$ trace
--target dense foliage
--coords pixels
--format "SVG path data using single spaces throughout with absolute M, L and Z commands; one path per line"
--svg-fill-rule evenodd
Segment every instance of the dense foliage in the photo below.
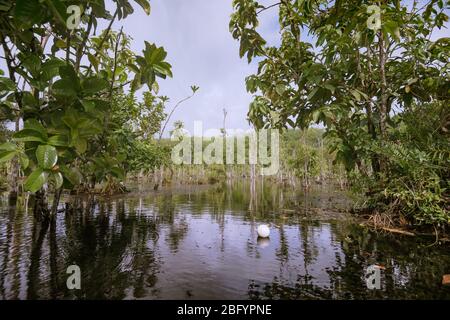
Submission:
M 129 0 L 115 1 L 114 13 L 106 10 L 104 1 L 19 0 L 14 2 L 0 1 L 0 39 L 7 67 L 7 76 L 0 77 L 1 117 L 17 123 L 23 121 L 23 129 L 15 133 L 12 140 L 1 146 L 0 161 L 13 160 L 13 176 L 18 177 L 19 163 L 27 178 L 24 183 L 25 190 L 37 193 L 41 202 L 45 201 L 45 186 L 48 182 L 59 195 L 62 189 L 75 189 L 81 184 L 92 184 L 106 180 L 123 178 L 126 167 L 123 162 L 128 155 L 126 150 L 115 149 L 123 135 L 118 130 L 121 113 L 113 107 L 126 86 L 130 86 L 132 101 L 134 92 L 145 85 L 149 89 L 142 103 L 131 102 L 126 105 L 146 109 L 147 120 L 140 118 L 140 122 L 160 121 L 161 115 L 159 103 L 157 78 L 172 77 L 171 66 L 165 60 L 167 54 L 164 49 L 147 42 L 141 56 L 129 50 L 129 39 L 121 32 L 112 32 L 113 21 L 127 18 L 134 10 Z M 75 5 L 81 12 L 79 25 L 72 26 L 78 17 L 69 14 Z M 135 0 L 146 12 L 150 14 L 150 6 L 147 0 Z M 101 32 L 96 30 L 100 19 L 109 21 L 108 27 Z M 134 132 L 125 130 L 125 138 L 132 138 Z M 136 142 L 134 148 L 149 148 Z M 13 193 L 17 191 L 17 185 L 12 185 Z M 41 210 L 45 211 L 45 203 L 41 203 Z
M 325 124 L 327 137 L 333 141 L 337 159 L 344 164 L 351 176 L 359 175 L 375 211 L 385 210 L 388 205 L 391 213 L 409 218 L 412 222 L 440 225 L 450 223 L 448 207 L 449 193 L 449 148 L 448 144 L 450 85 L 449 77 L 450 45 L 449 38 L 432 39 L 435 29 L 442 28 L 448 20 L 446 13 L 450 4 L 441 0 L 422 3 L 415 1 L 405 3 L 398 0 L 370 1 L 316 1 L 310 0 L 294 1 L 284 0 L 266 7 L 254 0 L 234 0 L 233 5 L 235 11 L 231 18 L 230 27 L 233 37 L 240 41 L 240 57 L 247 56 L 249 61 L 258 57 L 259 65 L 257 73 L 247 78 L 247 90 L 256 95 L 249 111 L 249 119 L 258 127 L 306 127 L 312 122 Z M 258 32 L 259 18 L 266 10 L 279 9 L 280 45 L 269 45 Z

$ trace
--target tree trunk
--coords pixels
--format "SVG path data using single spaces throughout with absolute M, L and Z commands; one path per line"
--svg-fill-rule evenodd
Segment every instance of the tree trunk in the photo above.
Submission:
M 48 201 L 46 191 L 45 189 L 42 189 L 37 192 L 36 193 L 34 197 L 34 210 L 33 208 L 34 217 L 39 221 L 40 221 L 44 218 L 45 219 L 47 219 L 49 215 L 48 205 Z
M 387 109 L 388 97 L 386 76 L 385 72 L 386 58 L 385 43 L 383 34 L 380 30 L 378 34 L 379 40 L 379 60 L 380 76 L 381 84 L 380 82 L 381 98 L 379 104 L 380 122 L 381 144 L 382 146 L 386 143 L 387 139 Z M 381 171 L 385 172 L 385 160 L 381 156 L 380 163 Z
M 11 186 L 11 188 L 8 199 L 9 201 L 9 205 L 11 206 L 15 206 L 17 202 L 18 193 L 19 170 L 20 170 L 18 158 L 16 157 L 15 156 L 11 163 L 11 169 L 9 185 Z M 20 117 L 17 117 L 15 123 L 15 132 L 18 132 L 20 129 L 19 125 L 20 121 Z
M 377 134 L 372 115 L 372 102 L 369 102 L 366 106 L 367 118 L 367 122 L 368 132 L 374 141 L 378 140 L 377 139 Z M 380 162 L 378 154 L 372 153 L 371 158 L 371 162 L 372 170 L 375 175 L 378 175 L 380 172 Z
M 55 191 L 55 194 L 52 206 L 51 214 L 54 215 L 58 214 L 57 213 L 57 211 L 60 200 L 61 195 L 63 190 L 61 189 L 63 188 L 59 188 L 59 189 Z

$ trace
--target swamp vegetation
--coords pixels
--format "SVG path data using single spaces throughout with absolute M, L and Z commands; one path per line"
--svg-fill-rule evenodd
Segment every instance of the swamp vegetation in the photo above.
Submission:
M 195 98 L 200 88 L 192 84 L 191 94 L 178 102 L 160 94 L 159 83 L 174 76 L 164 48 L 146 41 L 142 52 L 131 51 L 132 38 L 114 26 L 140 9 L 149 15 L 152 9 L 148 0 L 45 0 L 0 0 L 0 193 L 0 299 L 21 298 L 252 298 L 312 299 L 323 298 L 450 298 L 450 291 L 440 283 L 443 274 L 450 273 L 448 249 L 450 214 L 450 38 L 433 36 L 448 25 L 449 1 L 347 1 L 285 0 L 265 6 L 254 0 L 233 0 L 229 28 L 240 49 L 236 54 L 258 64 L 257 72 L 242 80 L 253 100 L 248 109 L 248 121 L 255 130 L 280 130 L 280 170 L 273 176 L 258 176 L 262 164 L 175 164 L 170 155 L 185 124 L 179 120 L 169 127 L 184 101 Z M 280 40 L 276 45 L 265 41 L 259 29 L 261 16 L 277 9 Z M 364 286 L 364 268 L 373 263 L 382 264 L 385 271 L 383 290 L 368 292 Z M 83 291 L 72 293 L 65 288 L 64 268 L 76 261 L 83 270 Z M 274 235 L 267 242 L 256 240 L 255 227 L 258 222 L 272 223 Z M 83 9 L 76 28 L 67 27 L 72 19 L 70 5 Z M 380 11 L 375 15 L 368 9 L 375 3 Z M 222 134 L 227 137 L 225 109 Z M 401 234 L 384 234 L 380 229 Z

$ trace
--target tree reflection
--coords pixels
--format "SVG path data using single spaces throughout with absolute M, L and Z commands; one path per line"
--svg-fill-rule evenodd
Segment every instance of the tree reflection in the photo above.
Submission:
M 184 295 L 187 290 L 197 296 L 201 289 L 220 297 L 220 287 L 209 286 L 208 277 L 222 277 L 224 286 L 238 297 L 245 293 L 250 299 L 356 299 L 413 298 L 417 299 L 450 298 L 450 288 L 441 286 L 442 275 L 450 272 L 450 257 L 445 247 L 427 247 L 416 239 L 395 237 L 374 233 L 348 222 L 319 222 L 307 207 L 313 202 L 299 197 L 295 191 L 275 189 L 268 183 L 257 183 L 252 196 L 249 184 L 218 185 L 205 191 L 161 192 L 149 195 L 133 195 L 109 198 L 93 197 L 65 197 L 64 209 L 50 219 L 36 220 L 23 203 L 0 212 L 0 299 L 113 299 L 169 297 L 168 282 Z M 365 269 L 372 264 L 382 265 L 382 290 L 369 291 L 365 283 Z M 74 264 L 81 268 L 81 290 L 67 290 L 67 267 Z M 257 240 L 256 227 L 261 222 L 272 222 L 278 226 L 267 241 Z M 281 218 L 280 207 L 287 208 L 301 207 L 309 212 L 296 212 Z M 255 266 L 259 279 L 245 275 Z M 211 226 L 212 233 L 207 236 L 202 228 Z M 236 272 L 236 265 L 243 270 L 242 275 Z M 196 245 L 204 239 L 207 245 Z M 203 276 L 198 287 L 199 274 Z M 172 278 L 172 273 L 180 278 Z

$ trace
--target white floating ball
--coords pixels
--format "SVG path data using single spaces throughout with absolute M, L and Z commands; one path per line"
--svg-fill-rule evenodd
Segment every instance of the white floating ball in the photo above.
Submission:
M 265 238 L 269 237 L 270 233 L 270 230 L 268 226 L 266 225 L 261 225 L 257 227 L 257 232 L 260 238 Z

